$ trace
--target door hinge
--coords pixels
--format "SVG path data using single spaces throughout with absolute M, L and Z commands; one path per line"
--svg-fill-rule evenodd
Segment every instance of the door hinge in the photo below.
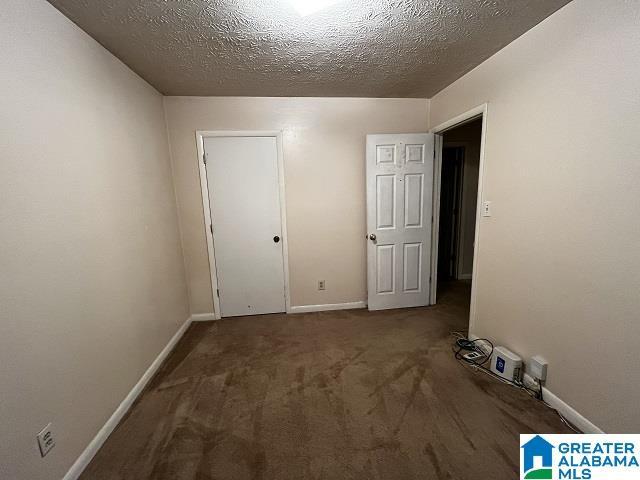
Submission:
M 213 236 L 213 227 L 211 223 L 210 225 L 210 231 Z
M 217 289 L 217 296 L 220 297 L 220 291 L 221 290 Z
M 206 153 L 203 153 L 203 162 L 206 167 L 207 162 L 206 155 Z

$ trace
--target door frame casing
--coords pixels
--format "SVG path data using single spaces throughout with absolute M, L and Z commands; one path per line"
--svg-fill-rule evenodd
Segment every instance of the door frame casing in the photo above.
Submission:
M 197 157 L 199 172 L 203 211 L 203 223 L 206 239 L 208 255 L 214 316 L 216 320 L 221 318 L 220 300 L 217 293 L 218 289 L 218 280 L 215 257 L 215 248 L 211 229 L 212 219 L 209 198 L 209 192 L 206 167 L 204 161 L 205 150 L 204 145 L 204 139 L 210 137 L 272 137 L 276 138 L 277 158 L 279 202 L 280 207 L 284 284 L 285 312 L 291 313 L 289 270 L 288 239 L 286 219 L 286 205 L 282 130 L 236 131 L 227 131 L 221 130 L 211 131 L 196 130 Z
M 487 123 L 488 117 L 488 103 L 484 103 L 450 119 L 429 130 L 436 135 L 436 156 L 434 168 L 433 230 L 432 257 L 437 259 L 438 250 L 440 192 L 440 181 L 442 161 L 443 139 L 443 133 L 454 128 L 480 117 L 482 118 L 482 124 L 479 165 L 474 240 L 472 278 L 469 319 L 469 332 L 473 328 L 477 314 L 478 268 L 478 259 L 482 204 L 484 196 L 485 152 Z M 432 262 L 431 304 L 436 304 L 437 284 L 437 261 Z

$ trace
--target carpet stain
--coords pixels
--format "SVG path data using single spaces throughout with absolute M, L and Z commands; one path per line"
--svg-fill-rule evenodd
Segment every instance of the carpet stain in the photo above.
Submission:
M 455 284 L 439 293 L 439 305 L 432 307 L 371 312 L 364 310 L 236 318 L 192 324 L 163 366 L 85 470 L 80 480 L 270 480 L 293 479 L 406 480 L 427 478 L 464 480 L 482 477 L 497 480 L 513 480 L 519 460 L 518 433 L 570 433 L 557 416 L 527 394 L 484 375 L 466 369 L 452 357 L 450 331 L 467 329 L 469 285 Z

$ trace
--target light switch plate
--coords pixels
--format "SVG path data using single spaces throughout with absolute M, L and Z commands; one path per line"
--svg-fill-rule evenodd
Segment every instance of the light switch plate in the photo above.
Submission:
M 491 201 L 484 201 L 482 207 L 482 216 L 485 217 L 491 217 Z

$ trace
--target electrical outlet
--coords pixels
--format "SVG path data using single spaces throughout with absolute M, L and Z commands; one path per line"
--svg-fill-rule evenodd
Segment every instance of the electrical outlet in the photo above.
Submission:
M 51 422 L 37 435 L 38 445 L 41 453 L 41 457 L 46 456 L 49 452 L 55 445 L 55 440 L 53 435 Z
M 530 359 L 529 366 L 529 372 L 533 378 L 543 381 L 546 380 L 547 373 L 548 363 L 542 356 L 536 355 Z
M 325 282 L 324 280 L 320 280 L 319 282 L 318 280 L 318 290 L 324 290 L 326 289 Z

